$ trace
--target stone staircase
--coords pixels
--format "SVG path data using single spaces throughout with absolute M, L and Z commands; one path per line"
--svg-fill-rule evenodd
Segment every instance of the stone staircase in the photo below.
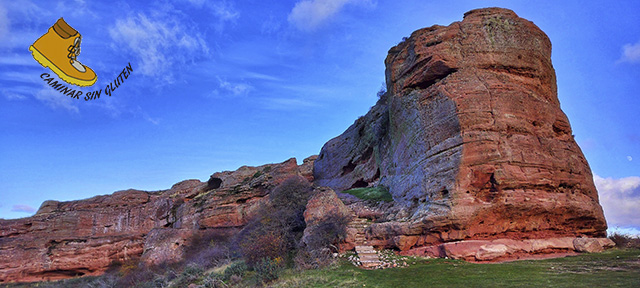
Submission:
M 374 269 L 382 265 L 383 263 L 379 258 L 378 254 L 376 250 L 374 250 L 373 246 L 364 245 L 362 246 L 356 246 L 355 248 L 361 264 L 361 267 L 367 269 Z
M 368 245 L 366 234 L 366 229 L 371 225 L 367 219 L 355 217 L 353 214 L 354 220 L 349 223 L 348 227 L 351 228 L 356 229 L 357 232 L 355 238 L 355 247 L 356 253 L 360 261 L 362 268 L 369 269 L 374 269 L 379 266 L 383 264 L 379 259 L 377 251 L 370 245 Z
M 348 224 L 348 227 L 351 228 L 356 229 L 357 232 L 355 238 L 355 242 L 356 246 L 361 245 L 367 245 L 366 230 L 370 225 L 370 224 L 367 219 L 362 218 L 358 218 L 354 216 L 353 220 Z

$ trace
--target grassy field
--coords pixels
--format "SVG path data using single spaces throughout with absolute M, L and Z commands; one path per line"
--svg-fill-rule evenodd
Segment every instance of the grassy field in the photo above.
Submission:
M 267 287 L 338 287 L 342 288 L 357 287 L 531 287 L 640 287 L 640 249 L 613 249 L 602 253 L 586 254 L 578 256 L 554 259 L 530 261 L 519 261 L 496 264 L 475 264 L 449 259 L 428 259 L 397 256 L 397 260 L 408 263 L 408 267 L 379 270 L 364 270 L 356 267 L 342 258 L 336 265 L 323 269 L 302 271 L 287 269 L 281 272 L 279 279 L 264 286 Z M 221 285 L 206 285 L 207 273 L 200 273 L 187 280 L 184 275 L 169 282 L 158 283 L 154 282 L 137 284 L 133 287 L 187 287 L 191 282 L 199 287 L 259 287 L 259 281 L 255 271 L 246 271 L 239 281 L 226 281 Z M 20 288 L 25 287 L 69 288 L 80 287 L 122 287 L 107 276 L 79 278 L 47 283 L 13 284 L 0 285 L 0 287 Z M 225 268 L 218 268 L 218 274 Z
M 556 259 L 529 261 L 520 261 L 497 264 L 474 264 L 456 260 L 438 259 L 423 259 L 407 258 L 410 267 L 381 270 L 363 270 L 355 267 L 345 261 L 339 265 L 329 268 L 298 273 L 285 271 L 278 282 L 272 283 L 270 287 L 435 287 L 640 287 L 640 250 L 634 249 L 618 250 L 614 249 L 602 253 L 590 254 Z

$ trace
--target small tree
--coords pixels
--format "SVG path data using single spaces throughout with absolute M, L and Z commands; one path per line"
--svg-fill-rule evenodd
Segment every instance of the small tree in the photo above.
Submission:
M 311 185 L 305 178 L 295 176 L 288 179 L 271 191 L 268 203 L 261 207 L 257 217 L 250 222 L 238 235 L 239 248 L 245 260 L 249 266 L 254 267 L 264 258 L 276 259 L 286 257 L 290 252 L 295 250 L 305 228 L 304 211 L 312 190 Z

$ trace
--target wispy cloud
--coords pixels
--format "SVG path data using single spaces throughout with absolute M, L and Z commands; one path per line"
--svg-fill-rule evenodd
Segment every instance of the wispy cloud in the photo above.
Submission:
M 13 205 L 11 209 L 11 212 L 20 212 L 29 213 L 33 213 L 37 210 L 36 209 L 28 205 L 22 205 L 18 204 L 20 205 Z
M 74 0 L 73 3 L 69 3 L 69 1 L 61 1 L 57 3 L 56 11 L 59 11 L 62 16 L 69 13 L 74 13 L 75 15 L 79 15 L 84 17 L 89 16 L 96 18 L 100 15 L 93 10 L 89 8 L 86 1 L 82 0 Z
M 39 31 L 34 31 L 37 27 L 39 30 L 46 18 L 52 13 L 38 6 L 41 6 L 27 0 L 23 1 L 4 1 L 0 2 L 0 47 L 18 49 L 22 51 L 36 39 L 42 35 L 46 30 Z
M 63 94 L 48 86 L 43 83 L 43 88 L 35 92 L 35 98 L 51 108 L 56 109 L 63 109 L 75 114 L 79 113 L 79 108 L 74 101 L 78 101 L 77 100 Z M 72 89 L 75 87 L 71 87 Z
M 635 44 L 627 44 L 622 47 L 622 55 L 618 62 L 639 63 L 640 63 L 640 42 L 639 42 Z
M 116 20 L 115 25 L 109 29 L 109 34 L 118 47 L 122 51 L 122 46 L 127 47 L 138 60 L 140 73 L 147 76 L 156 76 L 165 75 L 164 80 L 170 80 L 174 71 L 191 62 L 208 54 L 208 47 L 202 36 L 197 33 L 197 29 L 190 27 L 178 19 L 176 15 L 157 13 L 151 16 L 139 12 L 139 14 Z
M 33 80 L 39 79 L 37 73 L 29 73 L 13 71 L 7 71 L 0 74 L 0 75 L 4 81 L 10 81 L 13 83 L 19 82 L 20 83 L 35 83 L 37 82 Z
M 271 35 L 269 34 L 274 34 L 278 32 L 280 30 L 281 26 L 281 25 L 280 21 L 276 20 L 276 16 L 271 15 L 270 16 L 267 20 L 262 23 L 261 29 L 261 33 Z
M 244 75 L 245 77 L 253 79 L 269 81 L 274 81 L 278 82 L 283 80 L 282 79 L 277 77 L 265 74 L 252 72 L 245 72 Z
M 7 14 L 7 10 L 4 6 L 3 3 L 0 3 L 0 40 L 4 42 L 5 38 L 8 37 L 10 24 L 9 19 Z
M 213 13 L 220 21 L 224 22 L 231 21 L 235 21 L 239 16 L 239 12 L 235 8 L 232 3 L 225 1 L 220 1 L 216 2 L 206 2 L 211 4 L 209 7 Z
M 214 17 L 211 22 L 214 26 L 217 32 L 220 33 L 224 31 L 225 26 L 229 23 L 234 23 L 240 17 L 240 13 L 234 6 L 233 2 L 225 1 L 216 1 L 194 0 L 185 0 L 184 2 L 189 4 L 193 7 L 197 9 L 204 9 Z
M 303 0 L 296 3 L 294 7 L 288 16 L 288 21 L 300 30 L 309 32 L 315 30 L 338 14 L 347 4 L 371 6 L 372 2 L 368 0 Z
M 4 95 L 5 99 L 12 101 L 13 100 L 25 100 L 28 98 L 25 96 L 11 91 L 7 91 L 3 89 L 2 94 Z
M 307 100 L 302 99 L 290 98 L 265 98 L 264 101 L 263 107 L 270 110 L 283 110 L 288 111 L 305 109 L 319 106 L 318 104 Z
M 0 64 L 3 65 L 27 66 L 31 66 L 35 67 L 40 66 L 30 55 L 31 54 L 12 54 L 6 55 L 0 56 Z M 0 39 L 2 39 L 1 35 Z
M 248 94 L 252 89 L 253 91 L 253 86 L 245 83 L 233 83 L 226 80 L 220 77 L 217 77 L 219 83 L 218 88 L 213 90 L 211 94 L 213 96 L 243 96 Z
M 620 227 L 631 226 L 640 227 L 640 213 L 638 209 L 640 206 L 640 177 L 635 176 L 616 179 L 617 178 L 603 178 L 594 174 L 594 181 L 599 193 L 600 198 L 600 202 L 604 210 L 605 216 L 610 227 L 622 226 Z

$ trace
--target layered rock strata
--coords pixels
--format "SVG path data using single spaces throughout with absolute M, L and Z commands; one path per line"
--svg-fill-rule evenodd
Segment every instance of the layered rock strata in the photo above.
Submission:
M 394 198 L 394 207 L 384 211 L 385 217 L 369 228 L 369 244 L 405 250 L 473 239 L 539 239 L 589 237 L 605 237 L 607 228 L 589 166 L 573 137 L 569 121 L 561 109 L 557 94 L 555 73 L 551 61 L 551 42 L 537 26 L 506 9 L 488 8 L 467 12 L 463 20 L 447 26 L 434 26 L 418 30 L 390 50 L 385 62 L 387 90 L 375 106 L 342 134 L 324 145 L 314 167 L 315 184 L 339 191 L 361 187 L 385 186 Z M 557 250 L 575 250 L 565 245 L 558 245 Z M 545 249 L 517 251 L 542 252 L 549 250 Z
M 86 275 L 98 275 L 104 273 L 112 263 L 141 258 L 146 263 L 151 265 L 181 261 L 186 248 L 200 231 L 215 229 L 233 233 L 244 226 L 260 203 L 266 200 L 270 191 L 289 177 L 300 175 L 312 181 L 313 156 L 300 165 L 292 158 L 282 163 L 251 167 L 244 166 L 235 171 L 218 172 L 212 175 L 209 181 L 187 180 L 176 184 L 169 190 L 154 192 L 132 190 L 120 191 L 111 195 L 97 196 L 89 199 L 67 202 L 45 201 L 34 216 L 15 220 L 0 220 L 0 282 L 25 282 L 62 279 Z
M 216 173 L 206 182 L 195 180 L 183 181 L 164 191 L 151 192 L 128 190 L 84 200 L 66 202 L 46 201 L 33 217 L 0 221 L 0 282 L 52 280 L 103 273 L 113 262 L 139 259 L 150 265 L 180 261 L 194 237 L 203 231 L 235 233 L 244 226 L 268 197 L 270 191 L 289 177 L 302 176 L 317 186 L 304 214 L 307 227 L 301 243 L 310 242 L 314 229 L 333 216 L 352 217 L 342 250 L 365 245 L 377 248 L 395 248 L 403 254 L 458 258 L 473 261 L 492 261 L 598 251 L 613 244 L 605 238 L 606 224 L 587 162 L 573 138 L 567 116 L 560 110 L 554 71 L 550 61 L 551 45 L 546 35 L 532 23 L 505 9 L 489 8 L 469 11 L 461 22 L 421 29 L 390 50 L 386 61 L 387 91 L 373 108 L 339 136 L 326 143 L 318 157 L 310 157 L 298 166 L 294 158 L 280 163 Z M 340 192 L 349 189 L 378 186 L 387 188 L 395 201 L 388 203 L 364 201 Z

